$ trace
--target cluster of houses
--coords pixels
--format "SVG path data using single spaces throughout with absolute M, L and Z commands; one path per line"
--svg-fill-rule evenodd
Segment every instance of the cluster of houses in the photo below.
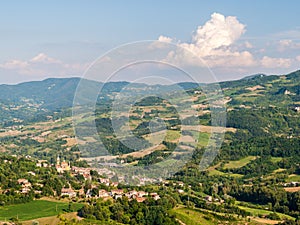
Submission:
M 299 187 L 300 186 L 300 182 L 299 182 L 291 181 L 293 182 L 285 183 L 282 185 L 285 187 Z
M 130 200 L 135 199 L 139 202 L 143 202 L 149 197 L 154 198 L 152 199 L 156 200 L 160 199 L 160 196 L 156 193 L 149 193 L 144 191 L 140 191 L 132 190 L 128 192 L 126 192 L 122 189 L 114 189 L 110 191 L 104 190 L 106 189 L 101 189 L 99 190 L 97 195 L 93 196 L 92 191 L 92 189 L 89 189 L 85 194 L 83 189 L 78 190 L 78 195 L 83 196 L 84 194 L 86 198 L 101 198 L 106 199 L 111 198 L 116 199 L 126 197 Z M 66 196 L 70 198 L 76 197 L 77 195 L 76 191 L 75 191 L 70 187 L 68 188 L 62 188 L 61 192 L 61 196 Z
M 217 202 L 224 203 L 224 200 L 223 199 L 215 198 L 211 197 L 213 196 L 206 196 L 205 199 L 207 202 Z
M 24 178 L 21 178 L 17 180 L 17 182 L 20 186 L 21 184 L 21 189 L 16 191 L 18 193 L 24 194 L 28 194 L 31 190 L 33 190 L 32 184 L 28 180 Z M 36 194 L 40 194 L 43 192 L 39 190 L 34 190 L 34 193 Z M 36 182 L 35 186 L 43 187 L 43 184 L 37 183 Z M 27 173 L 31 175 L 34 176 L 35 176 L 35 173 L 31 171 Z
M 151 197 L 155 200 L 161 199 L 160 198 L 160 196 L 156 193 L 149 193 L 144 191 L 140 191 L 132 190 L 128 192 L 125 193 L 123 189 L 116 189 L 109 191 L 107 191 L 103 189 L 102 188 L 99 192 L 98 197 L 101 198 L 109 198 L 111 197 L 116 199 L 124 197 L 126 197 L 129 199 L 135 199 L 139 202 L 142 202 L 146 200 L 148 198 L 146 197 Z
M 36 167 L 42 167 L 46 168 L 49 167 L 48 161 L 46 160 L 38 160 L 37 164 L 36 162 Z
M 72 198 L 76 197 L 77 195 L 77 193 L 70 187 L 68 188 L 62 188 L 61 192 L 61 196 L 66 196 Z
M 137 191 L 133 190 L 126 193 L 123 189 L 113 189 L 110 191 L 103 189 L 99 190 L 97 195 L 94 195 L 92 190 L 98 187 L 93 184 L 89 190 L 85 193 L 83 188 L 76 192 L 71 187 L 67 188 L 62 188 L 61 192 L 61 196 L 66 196 L 72 198 L 78 196 L 82 196 L 88 198 L 112 198 L 116 199 L 121 198 L 125 196 L 129 199 L 135 199 L 139 202 L 142 202 L 146 200 L 146 197 L 151 197 L 155 200 L 161 199 L 157 193 L 149 193 L 142 191 Z M 108 176 L 109 178 L 99 178 L 98 180 L 99 184 L 101 184 L 111 188 L 116 188 L 120 184 L 117 182 L 113 182 L 109 179 L 115 174 L 109 170 L 105 168 L 89 168 L 77 167 L 73 166 L 71 169 L 72 174 L 77 175 L 82 175 L 86 180 L 90 180 L 92 178 L 90 174 L 91 170 L 96 170 L 99 174 Z
M 116 199 L 121 198 L 126 196 L 129 199 L 135 199 L 139 202 L 146 201 L 147 197 L 151 197 L 155 200 L 161 199 L 157 193 L 149 193 L 142 191 L 137 191 L 133 190 L 126 193 L 123 189 L 113 189 L 110 191 L 103 189 L 99 189 L 97 196 L 93 191 L 93 189 L 97 188 L 97 185 L 92 184 L 90 189 L 88 189 L 86 193 L 83 188 L 77 191 L 73 190 L 71 186 L 67 188 L 62 188 L 61 192 L 61 196 L 65 196 L 71 198 L 78 196 L 89 198 L 112 198 Z M 116 174 L 110 170 L 106 168 L 88 168 L 72 166 L 70 169 L 70 165 L 64 162 L 60 162 L 59 156 L 57 159 L 56 168 L 58 172 L 63 171 L 70 171 L 72 175 L 82 175 L 85 180 L 92 180 L 91 171 L 96 171 L 99 175 L 104 175 L 108 178 L 99 178 L 98 180 L 99 184 L 101 184 L 111 188 L 117 188 L 120 182 L 111 182 L 111 178 Z M 120 176 L 119 179 L 120 181 Z
M 119 185 L 115 183 L 110 181 L 110 180 L 115 174 L 113 171 L 109 170 L 106 168 L 88 168 L 72 166 L 71 171 L 72 175 L 81 175 L 83 176 L 85 180 L 91 180 L 91 172 L 92 170 L 97 172 L 98 174 L 109 178 L 100 178 L 99 181 L 101 184 L 105 184 L 107 186 L 115 186 Z
M 21 190 L 20 192 L 24 194 L 29 193 L 31 189 L 32 185 L 27 179 L 26 179 L 20 178 L 22 179 L 18 179 L 18 181 L 17 181 L 20 186 L 21 184 Z
M 96 171 L 99 175 L 107 177 L 107 179 L 104 178 L 99 182 L 108 186 L 112 185 L 113 186 L 117 186 L 117 184 L 115 184 L 108 179 L 110 179 L 116 175 L 114 171 L 113 171 L 107 168 L 110 167 L 115 167 L 110 163 L 105 163 L 105 167 L 103 167 L 104 163 L 100 164 L 103 166 L 100 168 L 94 168 L 88 167 L 90 168 L 72 166 L 71 168 L 70 162 L 66 162 L 65 160 L 61 160 L 60 156 L 57 156 L 55 167 L 58 173 L 70 172 L 72 176 L 73 175 L 81 175 L 83 176 L 85 180 L 90 180 L 92 179 L 91 174 L 91 170 Z M 133 174 L 132 179 L 133 180 L 138 181 L 137 186 L 142 186 L 148 183 L 155 183 L 163 181 L 161 179 L 157 179 L 142 177 L 134 175 Z M 45 167 L 49 166 L 44 162 L 40 161 L 38 162 L 40 167 Z M 125 180 L 124 176 L 118 176 L 118 181 L 121 182 L 125 182 Z

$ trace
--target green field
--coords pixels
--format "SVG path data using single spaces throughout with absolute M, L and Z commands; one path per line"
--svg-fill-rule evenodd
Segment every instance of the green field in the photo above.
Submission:
M 237 178 L 240 178 L 244 176 L 241 174 L 226 173 L 219 171 L 215 169 L 212 170 L 209 170 L 209 176 L 215 176 L 213 175 L 222 176 L 229 176 Z
M 244 166 L 248 164 L 248 163 L 256 158 L 255 156 L 250 156 L 243 158 L 239 160 L 234 161 L 230 161 L 224 165 L 224 169 L 230 169 L 239 168 Z
M 275 170 L 274 169 L 273 173 L 281 173 L 287 170 L 285 169 L 280 168 Z
M 219 171 L 215 169 L 211 170 L 209 170 L 209 176 L 214 176 L 215 175 L 222 176 L 226 176 L 226 173 Z
M 59 213 L 63 213 L 67 210 L 68 210 L 69 203 L 67 202 L 54 202 L 42 200 L 38 200 L 27 203 L 7 206 L 1 207 L 0 208 L 0 220 L 3 221 L 7 221 L 12 218 L 17 218 L 21 221 L 29 220 L 34 219 L 45 217 L 58 215 Z M 83 205 L 83 204 L 76 203 L 72 203 L 72 210 L 76 210 L 80 209 Z
M 201 209 L 195 208 L 194 209 L 188 208 L 175 208 L 170 211 L 171 213 L 175 215 L 177 219 L 182 223 L 179 224 L 193 225 L 197 225 L 201 224 L 206 225 L 229 224 L 235 225 L 242 224 L 246 224 L 245 221 L 237 219 L 236 221 L 226 221 L 215 217 L 215 215 L 224 216 L 228 216 L 228 214 L 224 213 L 216 213 L 210 212 L 207 210 L 202 211 Z M 248 222 L 247 223 L 247 224 L 252 225 L 257 224 L 256 222 L 252 221 Z M 232 216 L 236 218 L 236 217 L 233 213 Z
M 179 139 L 181 135 L 179 131 L 168 130 L 166 134 L 165 141 L 170 142 L 175 141 Z
M 284 158 L 280 157 L 271 157 L 271 162 L 275 163 L 279 162 Z
M 175 214 L 177 219 L 178 219 L 182 222 L 187 225 L 195 225 L 202 224 L 209 225 L 213 225 L 217 224 L 217 222 L 213 220 L 210 216 L 204 215 L 204 214 L 194 210 L 185 208 L 179 208 L 175 209 L 172 209 L 171 212 Z
M 239 208 L 244 210 L 250 213 L 254 216 L 263 215 L 268 215 L 274 212 L 272 211 L 271 211 L 260 209 L 251 208 L 242 206 L 238 206 Z M 291 220 L 295 220 L 295 218 L 285 214 L 280 213 L 276 213 L 280 216 L 281 219 L 287 218 Z
M 286 182 L 300 182 L 300 175 L 293 174 L 289 176 L 286 180 Z
M 198 147 L 203 147 L 207 146 L 209 141 L 210 135 L 210 133 L 202 132 L 200 133 L 198 133 Z

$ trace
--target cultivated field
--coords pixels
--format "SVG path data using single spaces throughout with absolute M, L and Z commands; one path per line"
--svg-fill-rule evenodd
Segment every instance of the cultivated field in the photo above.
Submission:
M 239 160 L 234 161 L 230 161 L 224 165 L 224 169 L 229 169 L 240 168 L 246 165 L 251 161 L 257 158 L 254 156 L 249 156 L 244 158 L 243 158 Z
M 59 214 L 64 213 L 68 210 L 69 206 L 69 202 L 55 202 L 43 200 L 37 200 L 28 203 L 13 205 L 8 206 L 0 207 L 0 221 L 7 221 L 12 218 L 16 218 L 20 220 L 21 221 L 30 220 L 39 218 L 52 216 L 56 216 Z M 77 210 L 83 206 L 82 204 L 77 203 L 73 203 L 72 202 L 71 207 L 73 210 Z

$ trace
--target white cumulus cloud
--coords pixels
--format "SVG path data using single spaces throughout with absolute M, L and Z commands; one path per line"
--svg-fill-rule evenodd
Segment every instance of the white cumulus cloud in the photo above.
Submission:
M 193 34 L 192 39 L 192 43 L 188 44 L 188 43 L 181 44 L 185 47 L 192 49 L 197 50 L 199 54 L 203 56 L 210 55 L 216 51 L 218 51 L 222 48 L 227 47 L 233 44 L 245 31 L 245 26 L 238 21 L 236 17 L 229 16 L 227 17 L 218 13 L 212 13 L 210 21 L 206 22 L 204 26 L 199 26 L 195 33 Z
M 289 68 L 291 66 L 292 62 L 292 60 L 288 58 L 274 58 L 266 56 L 264 56 L 261 61 L 262 66 L 266 68 Z
M 191 41 L 188 42 L 178 41 L 169 37 L 163 36 L 159 36 L 158 41 L 177 43 L 178 48 L 169 52 L 166 58 L 168 62 L 185 65 L 204 65 L 198 60 L 200 59 L 209 66 L 219 71 L 233 72 L 262 71 L 270 71 L 270 69 L 276 69 L 279 71 L 283 71 L 280 69 L 291 69 L 298 68 L 298 62 L 300 62 L 300 55 L 296 57 L 291 54 L 291 57 L 279 57 L 274 54 L 274 50 L 287 51 L 290 53 L 294 52 L 300 49 L 300 42 L 286 38 L 275 42 L 271 46 L 268 42 L 256 49 L 248 40 L 242 40 L 241 37 L 246 31 L 246 25 L 242 23 L 234 16 L 225 16 L 219 13 L 213 13 L 208 21 L 202 25 L 197 27 L 196 31 L 192 34 Z
M 160 37 L 159 35 L 158 41 L 170 43 L 172 42 L 172 38 L 163 36 L 162 34 Z
M 217 67 L 222 66 L 232 67 L 233 66 L 252 66 L 256 64 L 253 55 L 248 51 L 237 51 L 234 45 L 246 31 L 244 24 L 240 23 L 236 17 L 230 16 L 225 17 L 224 15 L 217 13 L 213 13 L 209 21 L 208 21 L 202 26 L 198 26 L 197 30 L 193 33 L 191 43 L 183 42 L 178 42 L 179 46 L 190 51 L 198 57 L 199 57 L 211 66 Z M 184 51 L 179 49 L 178 52 L 170 52 L 168 56 L 168 60 L 176 60 L 177 62 L 184 61 L 191 64 L 200 62 L 199 61 L 187 56 Z M 160 36 L 158 40 L 166 40 L 170 42 L 173 40 L 168 37 Z M 249 42 L 245 44 L 247 48 L 251 48 L 252 46 Z

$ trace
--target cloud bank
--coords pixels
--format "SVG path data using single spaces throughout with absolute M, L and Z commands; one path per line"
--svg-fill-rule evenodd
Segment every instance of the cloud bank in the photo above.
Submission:
M 192 52 L 195 56 L 200 58 L 209 66 L 213 68 L 221 68 L 230 69 L 238 71 L 245 71 L 250 68 L 268 69 L 273 68 L 288 68 L 294 64 L 300 58 L 294 58 L 274 57 L 266 55 L 260 56 L 256 55 L 257 52 L 263 52 L 263 49 L 255 49 L 255 46 L 249 41 L 242 39 L 242 35 L 246 33 L 246 25 L 242 23 L 234 16 L 225 16 L 219 13 L 213 13 L 210 19 L 202 26 L 198 26 L 196 30 L 192 35 L 190 42 L 185 42 L 177 41 L 169 37 L 161 36 L 157 39 L 160 41 L 176 43 L 179 46 Z M 188 57 L 180 48 L 175 52 L 170 52 L 167 57 L 170 62 L 174 61 L 192 65 L 199 62 L 194 58 Z M 289 40 L 280 40 L 277 46 L 279 51 L 288 48 L 294 48 L 300 46 L 300 44 L 296 44 Z
M 18 76 L 23 78 L 25 80 L 30 80 L 35 79 L 42 76 L 47 77 L 64 77 L 72 75 L 75 76 L 80 76 L 84 71 L 86 67 L 87 69 L 88 64 L 75 63 L 71 64 L 62 62 L 61 60 L 50 57 L 44 53 L 40 53 L 28 60 L 20 60 L 14 59 L 1 64 L 0 65 L 0 69 L 7 71 L 10 74 L 14 74 L 14 76 Z

